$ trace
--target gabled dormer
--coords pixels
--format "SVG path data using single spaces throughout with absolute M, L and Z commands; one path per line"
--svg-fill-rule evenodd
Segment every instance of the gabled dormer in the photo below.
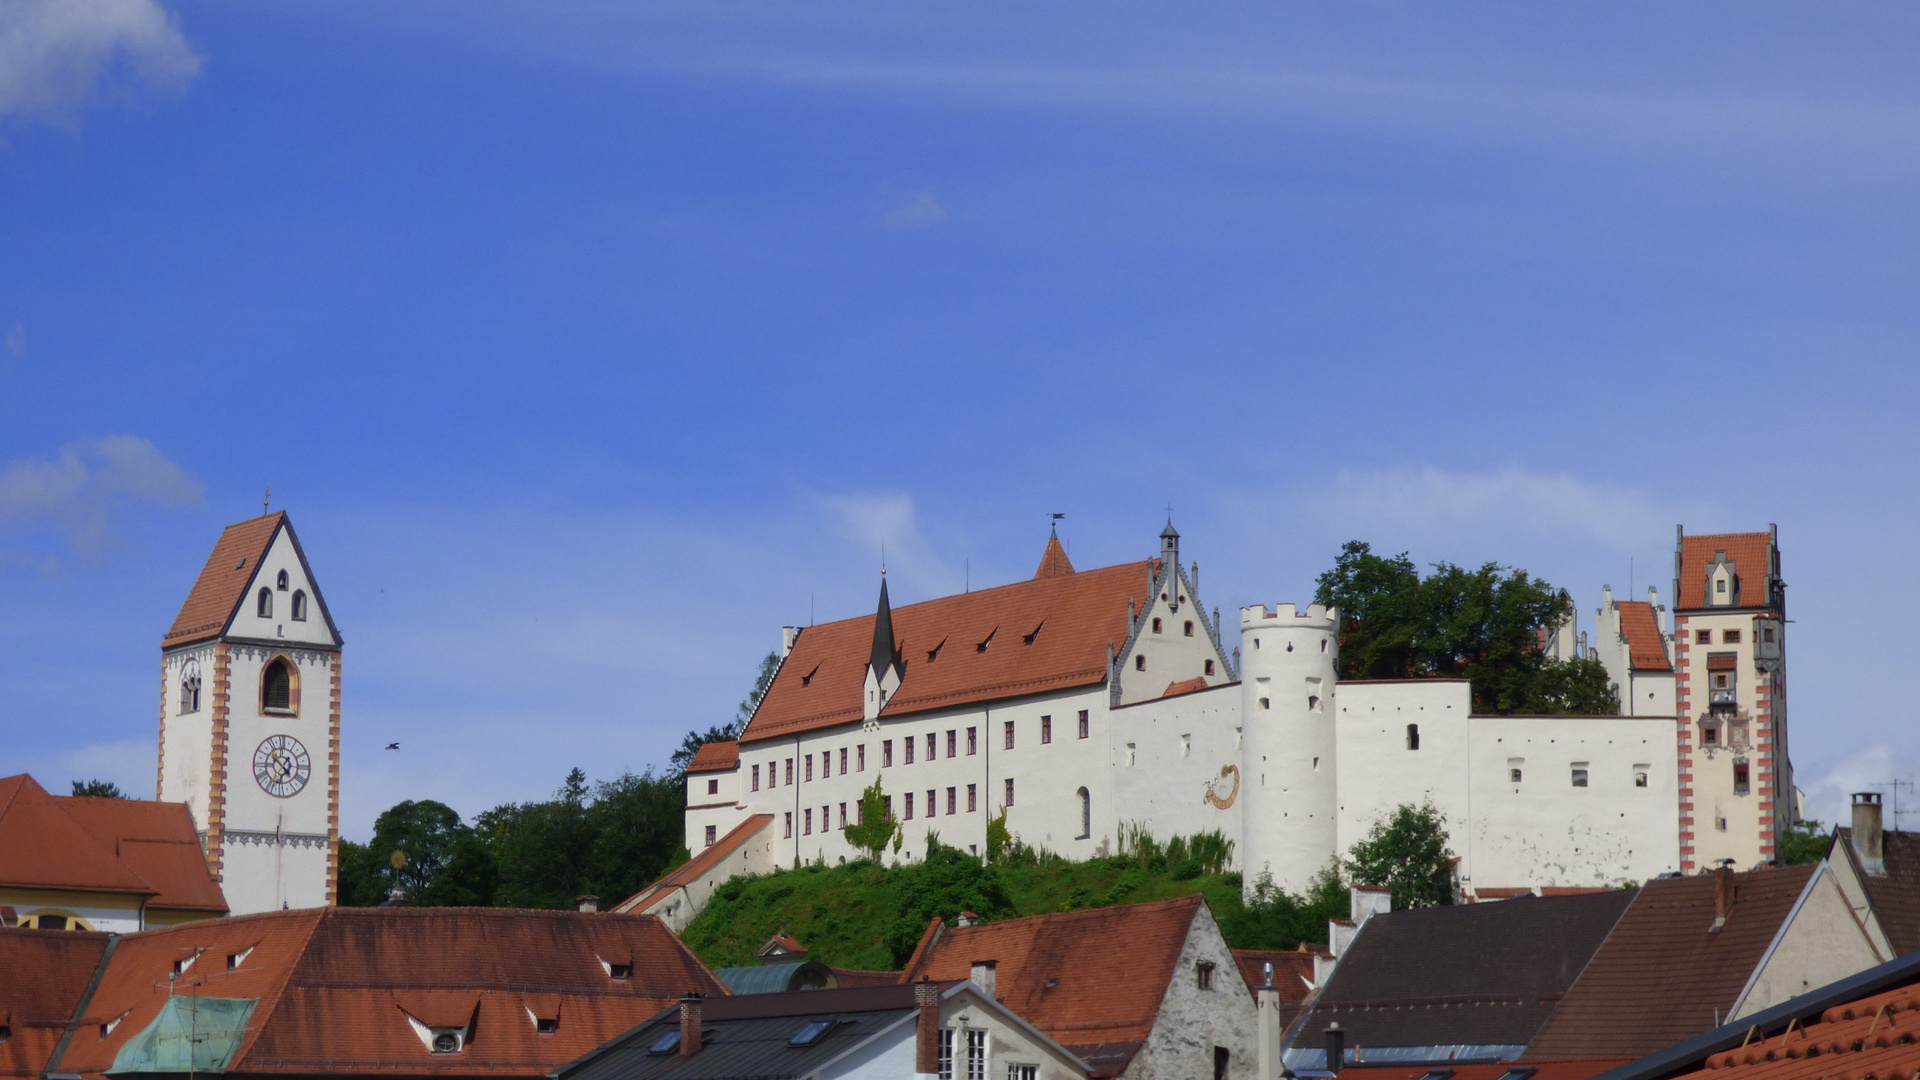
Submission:
M 884 570 L 875 621 L 873 641 L 863 687 L 863 719 L 869 721 L 876 719 L 899 688 L 903 675 L 893 623 Z
M 1707 607 L 1740 607 L 1740 580 L 1735 562 L 1728 557 L 1726 550 L 1716 550 L 1706 569 L 1705 599 Z

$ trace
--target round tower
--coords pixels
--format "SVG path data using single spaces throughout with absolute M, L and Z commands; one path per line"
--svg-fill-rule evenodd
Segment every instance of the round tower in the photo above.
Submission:
M 1315 603 L 1301 613 L 1289 602 L 1270 612 L 1262 605 L 1241 609 L 1242 791 L 1241 859 L 1245 888 L 1250 894 L 1263 870 L 1281 888 L 1300 894 L 1330 861 L 1336 852 L 1335 696 L 1337 649 L 1337 612 Z

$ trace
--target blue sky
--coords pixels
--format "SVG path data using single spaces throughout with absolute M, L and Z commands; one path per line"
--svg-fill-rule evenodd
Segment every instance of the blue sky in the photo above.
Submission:
M 347 642 L 344 817 L 350 836 L 400 798 L 439 797 L 464 813 L 548 794 L 575 763 L 597 778 L 663 761 L 681 732 L 728 718 L 781 625 L 868 610 L 884 542 L 898 603 L 1031 574 L 1054 510 L 1081 566 L 1146 556 L 1170 504 L 1211 605 L 1303 599 L 1345 538 L 1436 560 L 1517 564 L 1573 591 L 1589 629 L 1601 586 L 1669 589 L 1673 532 L 1780 527 L 1791 600 L 1791 751 L 1816 815 L 1831 819 L 1847 790 L 1913 773 L 1920 745 L 1902 694 L 1915 606 L 1916 208 L 1920 208 L 1920 14 L 1900 5 L 1175 5 L 604 3 L 19 0 L 0 11 L 0 687 L 0 770 L 152 789 L 158 642 L 222 525 L 257 512 L 265 484 L 294 519 Z

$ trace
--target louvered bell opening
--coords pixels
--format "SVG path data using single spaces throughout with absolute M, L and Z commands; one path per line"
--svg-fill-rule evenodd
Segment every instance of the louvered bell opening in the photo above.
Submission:
M 291 710 L 291 678 L 284 661 L 277 660 L 268 666 L 264 676 L 264 704 L 267 709 Z

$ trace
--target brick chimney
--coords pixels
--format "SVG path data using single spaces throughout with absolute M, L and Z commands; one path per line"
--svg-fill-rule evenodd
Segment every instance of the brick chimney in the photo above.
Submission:
M 1885 874 L 1882 796 L 1879 792 L 1859 792 L 1852 795 L 1852 819 L 1851 844 L 1865 872 L 1876 876 Z
M 684 1055 L 691 1055 L 699 1052 L 701 1048 L 701 1037 L 703 1018 L 703 993 L 691 992 L 679 1001 L 679 1015 L 680 1033 L 679 1054 Z
M 1730 865 L 1723 861 L 1712 873 L 1714 877 L 1715 918 L 1709 932 L 1718 933 L 1724 926 L 1731 909 L 1736 899 L 1734 873 Z
M 928 977 L 914 984 L 914 995 L 918 1013 L 916 1032 L 916 1080 L 934 1080 L 939 1074 L 940 1007 L 940 987 Z
M 577 906 L 579 911 L 585 913 L 597 913 L 599 897 L 590 893 L 577 897 Z
M 987 998 L 996 998 L 996 977 L 997 961 L 991 959 L 971 961 L 970 980 Z

